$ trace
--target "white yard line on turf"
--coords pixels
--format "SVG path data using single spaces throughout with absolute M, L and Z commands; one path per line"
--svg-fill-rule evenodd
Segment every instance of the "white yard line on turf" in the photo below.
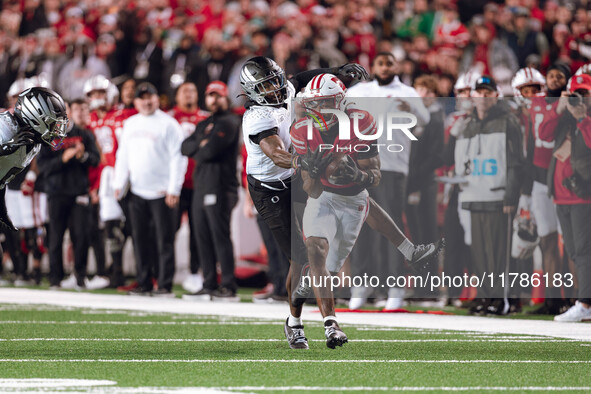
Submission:
M 284 342 L 286 339 L 246 338 L 233 339 L 213 338 L 3 338 L 0 342 L 65 342 L 69 341 L 74 342 Z M 566 343 L 579 342 L 578 340 L 560 339 L 536 339 L 530 340 L 517 338 L 509 339 L 505 338 L 497 339 L 398 339 L 353 339 L 348 342 L 379 343 L 406 343 L 439 342 L 456 342 L 469 343 L 473 342 L 480 343 L 500 342 L 515 343 Z M 309 339 L 310 342 L 325 342 L 325 339 Z
M 457 387 L 451 386 L 433 387 L 411 386 L 377 387 L 367 386 L 345 387 L 301 386 L 280 386 L 276 387 L 262 386 L 233 386 L 229 387 L 94 387 L 90 387 L 78 390 L 77 392 L 92 393 L 108 393 L 127 394 L 146 393 L 153 394 L 168 393 L 172 392 L 177 393 L 224 393 L 247 392 L 272 391 L 335 391 L 339 392 L 354 391 L 360 391 L 364 392 L 375 391 L 400 391 L 404 392 L 437 391 L 469 392 L 478 391 L 532 391 L 536 392 L 543 391 L 590 391 L 591 387 L 585 386 L 517 386 L 513 387 L 509 386 L 475 386 Z M 43 388 L 42 392 L 48 392 L 49 390 Z M 56 388 L 56 392 L 61 392 L 60 388 Z
M 561 387 L 559 386 L 526 386 L 522 387 L 492 386 L 443 387 L 423 387 L 419 386 L 399 387 L 373 387 L 369 386 L 347 387 L 333 387 L 311 386 L 282 386 L 278 387 L 256 386 L 237 386 L 233 387 L 220 387 L 220 389 L 235 391 L 289 391 L 293 390 L 310 391 L 575 391 L 590 391 L 591 387 L 581 386 L 582 387 L 570 386 Z
M 76 392 L 93 393 L 117 393 L 125 394 L 148 393 L 152 394 L 169 393 L 220 393 L 272 391 L 335 391 L 339 392 L 352 391 L 401 391 L 405 392 L 412 391 L 448 391 L 459 392 L 466 391 L 470 392 L 477 391 L 590 391 L 591 387 L 587 386 L 463 386 L 442 386 L 438 387 L 406 386 L 381 387 L 377 386 L 328 387 L 320 386 L 240 386 L 218 387 L 123 387 L 111 386 L 91 387 L 67 385 L 61 386 L 32 386 L 27 383 L 27 379 L 22 379 L 22 385 L 18 384 L 20 379 L 6 379 L 16 381 L 11 385 L 3 387 L 3 391 L 19 391 L 23 389 L 39 388 L 43 392 L 62 392 L 66 390 L 70 393 L 73 388 Z M 44 380 L 51 381 L 51 379 L 30 379 L 40 381 Z
M 0 324 L 16 324 L 65 325 L 87 324 L 92 325 L 211 325 L 215 326 L 226 325 L 276 325 L 277 322 L 230 321 L 211 322 L 193 321 L 113 321 L 74 320 L 70 321 L 50 321 L 18 320 L 4 321 L 0 320 Z
M 2 288 L 0 292 L 0 303 L 22 304 L 26 305 L 43 304 L 94 309 L 130 310 L 150 312 L 163 312 L 200 315 L 210 315 L 283 320 L 289 314 L 288 305 L 278 304 L 189 302 L 178 299 L 163 299 L 148 297 L 134 297 L 126 296 L 10 288 Z M 389 314 L 342 313 L 337 316 L 341 325 L 376 325 L 384 327 L 399 327 L 494 333 L 537 335 L 591 341 L 591 330 L 589 325 L 557 322 L 544 320 L 536 320 L 493 318 L 466 316 L 400 313 Z M 302 316 L 305 321 L 322 321 L 322 317 L 316 308 L 306 307 Z
M 103 386 L 117 385 L 117 381 L 103 380 L 81 379 L 56 379 L 30 378 L 28 379 L 0 379 L 0 386 L 3 390 L 15 388 L 21 389 L 26 388 L 59 388 L 72 387 Z
M 591 360 L 479 360 L 410 360 L 398 359 L 374 360 L 370 359 L 354 360 L 330 359 L 326 360 L 310 359 L 229 359 L 222 360 L 203 359 L 0 359 L 0 363 L 109 363 L 201 363 L 205 364 L 244 363 L 321 363 L 364 364 L 414 364 L 412 363 L 425 364 L 591 364 Z

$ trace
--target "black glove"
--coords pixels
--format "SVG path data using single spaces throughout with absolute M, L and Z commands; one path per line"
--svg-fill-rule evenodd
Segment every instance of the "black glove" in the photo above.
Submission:
M 349 63 L 342 66 L 338 68 L 338 75 L 343 79 L 346 84 L 349 84 L 354 81 L 364 81 L 369 79 L 369 74 L 364 68 L 364 67 L 356 63 Z
M 323 157 L 324 153 L 320 149 L 318 146 L 313 152 L 309 147 L 306 154 L 300 157 L 300 165 L 301 169 L 307 171 L 312 179 L 317 179 L 321 177 L 329 164 L 330 164 L 333 158 L 332 152 Z
M 36 144 L 35 137 L 35 132 L 28 130 L 23 130 L 14 135 L 13 139 L 4 144 L 0 145 L 0 155 L 9 155 L 13 153 L 21 147 L 21 146 L 32 145 Z
M 340 185 L 344 185 L 352 183 L 361 183 L 368 176 L 364 172 L 357 167 L 357 165 L 351 156 L 346 156 L 346 160 L 344 164 L 342 164 L 336 173 L 331 177 L 331 181 L 335 184 Z

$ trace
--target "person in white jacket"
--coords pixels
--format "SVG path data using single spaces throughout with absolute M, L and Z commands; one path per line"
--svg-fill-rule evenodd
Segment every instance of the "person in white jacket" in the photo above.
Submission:
M 114 183 L 116 197 L 121 199 L 128 189 L 130 193 L 130 202 L 129 209 L 136 256 L 138 287 L 130 292 L 131 294 L 173 297 L 172 287 L 175 265 L 174 245 L 176 212 L 187 166 L 187 159 L 181 155 L 180 149 L 184 135 L 181 127 L 175 119 L 158 108 L 159 102 L 156 88 L 151 83 L 141 83 L 137 89 L 134 104 L 139 113 L 129 118 L 124 124 L 116 159 Z M 158 264 L 157 271 L 158 289 L 153 291 L 152 287 L 150 243 L 156 241 L 158 253 Z

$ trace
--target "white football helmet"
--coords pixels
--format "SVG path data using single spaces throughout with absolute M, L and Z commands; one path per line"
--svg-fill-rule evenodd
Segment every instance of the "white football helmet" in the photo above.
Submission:
M 473 89 L 476 81 L 481 77 L 480 73 L 473 71 L 469 71 L 460 75 L 457 80 L 454 86 L 454 89 L 456 92 L 461 90 L 468 89 Z
M 536 97 L 544 97 L 545 95 L 544 89 L 545 91 L 546 82 L 544 77 L 538 70 L 531 68 L 526 67 L 519 70 L 511 81 L 511 85 L 513 89 L 514 96 L 519 104 L 523 104 L 527 106 L 531 105 L 531 100 L 530 100 L 522 96 L 521 89 L 524 87 L 534 85 L 540 85 L 540 93 L 536 94 Z
M 454 86 L 454 92 L 456 96 L 456 109 L 459 111 L 463 111 L 467 112 L 471 111 L 472 105 L 472 100 L 468 97 L 458 97 L 458 93 L 461 91 L 465 91 L 469 89 L 470 93 L 473 89 L 477 80 L 481 77 L 481 74 L 475 71 L 469 71 L 465 73 L 460 75 L 457 80 Z
M 103 107 L 110 108 L 114 103 L 119 94 L 118 90 L 115 85 L 111 83 L 109 79 L 102 75 L 97 75 L 90 78 L 84 83 L 83 92 L 86 97 L 89 98 L 89 109 L 92 110 Z M 94 91 L 105 91 L 106 95 L 106 99 L 90 99 L 90 94 Z
M 325 131 L 339 121 L 335 114 L 324 114 L 319 111 L 322 109 L 337 109 L 343 111 L 345 107 L 345 97 L 346 87 L 339 78 L 332 74 L 323 73 L 316 76 L 307 84 L 302 94 L 302 104 L 306 112 L 317 120 L 313 124 L 321 130 Z

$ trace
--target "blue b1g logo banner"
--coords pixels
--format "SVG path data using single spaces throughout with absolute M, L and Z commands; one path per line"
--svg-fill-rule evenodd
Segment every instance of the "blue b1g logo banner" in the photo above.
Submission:
M 498 172 L 498 167 L 496 159 L 473 159 L 473 170 L 472 175 L 477 176 L 495 176 Z

